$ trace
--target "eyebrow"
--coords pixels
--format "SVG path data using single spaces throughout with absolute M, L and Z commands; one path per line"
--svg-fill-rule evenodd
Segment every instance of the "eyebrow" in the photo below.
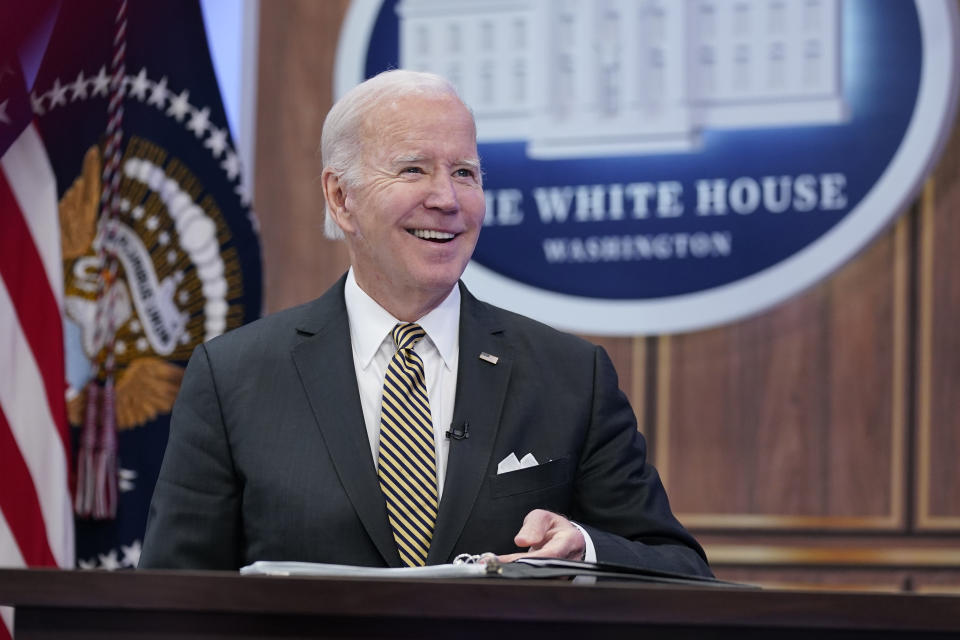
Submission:
M 413 164 L 423 162 L 428 160 L 427 156 L 419 154 L 409 154 L 405 155 L 400 155 L 393 158 L 392 165 Z M 470 159 L 461 159 L 454 162 L 453 164 L 457 166 L 463 165 L 479 171 L 481 165 L 479 159 L 472 158 Z
M 455 163 L 459 165 L 464 165 L 470 167 L 479 173 L 481 165 L 479 159 L 465 159 Z
M 425 156 L 417 154 L 409 154 L 407 155 L 403 155 L 397 156 L 392 159 L 392 164 L 399 164 L 416 163 L 423 162 L 426 158 Z

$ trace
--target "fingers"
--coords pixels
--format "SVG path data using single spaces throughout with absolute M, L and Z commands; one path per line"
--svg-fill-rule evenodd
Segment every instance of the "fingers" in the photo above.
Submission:
M 521 528 L 513 540 L 518 547 L 528 547 L 528 551 L 498 556 L 500 562 L 511 562 L 522 557 L 548 557 L 578 560 L 582 559 L 585 547 L 585 542 L 580 530 L 562 516 L 548 511 L 538 509 L 527 514 Z
M 514 538 L 514 543 L 519 547 L 539 547 L 546 540 L 551 529 L 555 523 L 555 519 L 563 519 L 556 514 L 542 509 L 537 509 L 528 513 L 524 520 L 522 527 Z
M 507 563 L 512 562 L 521 558 L 530 557 L 534 557 L 533 554 L 525 552 L 518 553 L 501 555 L 497 556 L 497 560 L 502 563 Z

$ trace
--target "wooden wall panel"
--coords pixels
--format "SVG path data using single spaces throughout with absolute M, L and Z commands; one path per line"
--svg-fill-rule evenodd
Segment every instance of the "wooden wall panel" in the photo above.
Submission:
M 960 571 L 941 571 L 917 575 L 912 579 L 911 590 L 918 593 L 929 594 L 948 594 L 960 596 Z
M 760 586 L 766 589 L 782 589 L 808 591 L 898 592 L 906 590 L 910 584 L 910 573 L 900 570 L 886 571 L 837 569 L 833 570 L 795 568 L 791 569 L 745 568 L 724 568 L 717 571 L 717 578 Z
M 822 417 L 810 414 L 818 406 L 796 395 L 795 388 L 804 388 L 819 395 L 815 368 L 805 361 L 805 354 L 817 352 L 821 334 L 815 305 L 801 300 L 790 301 L 771 314 L 734 326 L 660 340 L 658 383 L 669 387 L 659 395 L 658 432 L 668 451 L 663 470 L 675 510 L 688 515 L 683 520 L 689 522 L 704 514 L 750 514 L 780 512 L 812 515 L 817 513 L 824 469 L 816 447 L 821 438 L 815 425 L 822 424 Z M 776 469 L 781 479 L 793 478 L 793 482 L 763 483 Z M 775 339 L 774 326 L 789 330 Z M 823 289 L 811 294 L 816 298 L 822 297 Z M 686 469 L 699 469 L 697 474 L 684 473 Z M 711 482 L 703 482 L 703 475 L 710 475 Z
M 916 522 L 920 530 L 960 530 L 960 331 L 957 326 L 960 315 L 960 164 L 960 136 L 956 126 L 946 151 L 923 195 L 920 223 L 921 248 L 918 338 L 918 432 L 916 473 L 917 477 Z
M 657 425 L 661 464 L 673 504 L 685 523 L 693 527 L 892 528 L 903 523 L 902 481 L 906 290 L 908 223 L 902 221 L 831 279 L 759 316 L 713 330 L 660 338 L 659 352 Z
M 332 103 L 332 70 L 339 30 L 350 0 L 275 0 L 261 4 L 259 58 L 255 193 L 255 208 L 260 221 L 264 263 L 265 310 L 271 312 L 310 300 L 325 291 L 348 267 L 348 258 L 342 243 L 327 241 L 323 235 L 323 199 L 319 181 L 321 165 L 318 151 L 323 120 Z
M 729 534 L 713 534 L 700 537 L 717 576 L 778 587 L 865 589 L 898 587 L 904 590 L 920 590 L 920 585 L 929 585 L 931 590 L 949 590 L 960 584 L 960 553 L 955 540 L 946 536 L 921 538 L 896 534 L 857 536 L 843 534 L 797 535 L 779 534 L 754 534 L 745 539 Z
M 768 589 L 889 592 L 908 591 L 923 594 L 939 594 L 960 595 L 960 570 L 911 570 L 822 568 L 811 568 L 770 569 L 766 568 L 723 568 L 716 573 L 722 579 L 758 585 Z

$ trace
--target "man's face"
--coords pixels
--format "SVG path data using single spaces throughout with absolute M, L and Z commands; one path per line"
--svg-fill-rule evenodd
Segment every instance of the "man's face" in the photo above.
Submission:
M 393 313 L 394 301 L 400 300 L 437 305 L 462 275 L 476 245 L 485 210 L 473 121 L 467 109 L 453 96 L 413 96 L 375 107 L 365 124 L 359 185 L 346 189 L 344 227 L 357 281 L 368 294 Z

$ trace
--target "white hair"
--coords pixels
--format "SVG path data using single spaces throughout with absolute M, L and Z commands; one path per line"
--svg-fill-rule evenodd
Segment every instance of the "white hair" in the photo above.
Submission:
M 442 76 L 431 73 L 397 69 L 383 72 L 357 85 L 336 102 L 326 116 L 321 134 L 321 156 L 324 169 L 331 169 L 347 187 L 356 187 L 361 181 L 364 124 L 371 111 L 378 105 L 404 97 L 413 96 L 437 96 L 450 95 L 462 102 L 454 86 Z M 343 239 L 344 234 L 330 214 L 329 204 L 325 204 L 325 216 L 324 233 L 328 238 L 336 240 Z

